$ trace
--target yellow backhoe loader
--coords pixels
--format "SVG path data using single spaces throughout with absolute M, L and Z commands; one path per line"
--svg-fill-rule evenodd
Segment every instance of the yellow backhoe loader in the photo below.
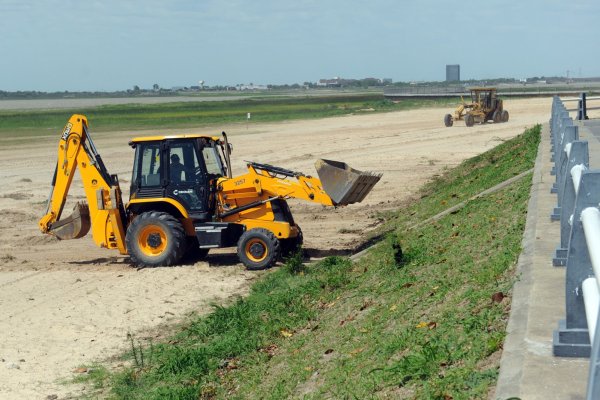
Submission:
M 132 263 L 139 266 L 166 266 L 176 264 L 186 252 L 194 252 L 200 257 L 206 256 L 210 248 L 237 247 L 238 258 L 249 269 L 265 269 L 302 245 L 302 231 L 294 221 L 286 199 L 296 198 L 329 206 L 342 206 L 362 201 L 382 175 L 354 170 L 344 163 L 328 160 L 317 160 L 316 167 L 320 179 L 272 165 L 248 162 L 246 174 L 232 177 L 230 160 L 231 147 L 225 133 L 221 137 L 197 135 L 154 136 L 134 138 L 129 143 L 135 150 L 129 202 L 124 206 L 118 176 L 109 174 L 91 138 L 86 116 L 73 114 L 63 131 L 58 145 L 58 157 L 46 214 L 39 221 L 40 230 L 62 240 L 81 238 L 91 229 L 93 239 L 98 246 L 128 254 Z M 87 201 L 77 203 L 71 216 L 60 219 L 76 169 L 79 169 Z
M 446 127 L 451 127 L 455 121 L 464 119 L 466 127 L 471 127 L 476 123 L 484 123 L 491 120 L 495 123 L 503 122 L 507 122 L 509 118 L 509 112 L 503 108 L 503 101 L 497 97 L 497 89 L 490 87 L 470 87 L 471 101 L 470 103 L 465 102 L 461 97 L 461 104 L 456 108 L 454 115 L 450 114 L 446 114 L 444 118 L 444 123 Z

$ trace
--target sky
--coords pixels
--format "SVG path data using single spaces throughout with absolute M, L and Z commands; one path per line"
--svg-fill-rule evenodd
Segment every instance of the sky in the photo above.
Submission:
M 581 77 L 600 76 L 600 0 L 487 0 L 483 1 L 403 0 L 129 0 L 0 0 L 0 90 L 77 91 L 107 91 L 131 89 L 135 84 L 142 88 L 198 85 L 201 79 L 205 85 L 276 84 L 315 82 L 323 78 L 390 78 L 394 81 L 440 81 L 445 79 L 445 64 L 460 64 L 462 80 L 505 77 L 562 76 Z

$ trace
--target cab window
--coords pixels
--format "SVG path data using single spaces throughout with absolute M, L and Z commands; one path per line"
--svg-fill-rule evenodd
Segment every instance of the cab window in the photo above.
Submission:
M 136 165 L 134 172 L 134 180 L 139 182 L 139 186 L 160 186 L 161 182 L 160 177 L 160 144 L 145 144 L 143 145 L 138 145 L 137 148 L 138 154 L 141 159 Z M 139 175 L 138 172 L 138 164 L 139 166 Z
M 206 168 L 208 174 L 224 176 L 224 172 L 220 157 L 216 148 L 212 145 L 207 145 L 202 148 L 202 155 Z
M 186 142 L 177 142 L 171 143 L 169 155 L 169 176 L 172 183 L 191 183 L 196 181 L 196 177 L 200 172 L 200 165 L 193 142 L 188 141 Z

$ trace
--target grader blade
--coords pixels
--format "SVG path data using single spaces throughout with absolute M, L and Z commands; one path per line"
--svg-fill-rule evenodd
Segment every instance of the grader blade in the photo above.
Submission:
M 324 190 L 331 198 L 336 205 L 346 205 L 362 201 L 380 179 L 382 174 L 367 172 L 363 172 L 352 168 L 343 162 L 321 159 L 315 161 L 315 166 Z
M 91 226 L 89 211 L 88 205 L 79 201 L 75 206 L 72 214 L 68 217 L 56 222 L 51 225 L 49 232 L 61 240 L 76 239 L 85 236 L 88 232 Z

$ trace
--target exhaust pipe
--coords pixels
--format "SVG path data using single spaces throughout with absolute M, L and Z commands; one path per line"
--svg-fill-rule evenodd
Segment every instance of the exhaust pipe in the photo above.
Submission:
M 346 205 L 361 202 L 380 179 L 382 174 L 377 173 L 360 171 L 352 168 L 344 162 L 322 159 L 315 161 L 315 167 L 324 190 L 331 198 L 336 205 Z

